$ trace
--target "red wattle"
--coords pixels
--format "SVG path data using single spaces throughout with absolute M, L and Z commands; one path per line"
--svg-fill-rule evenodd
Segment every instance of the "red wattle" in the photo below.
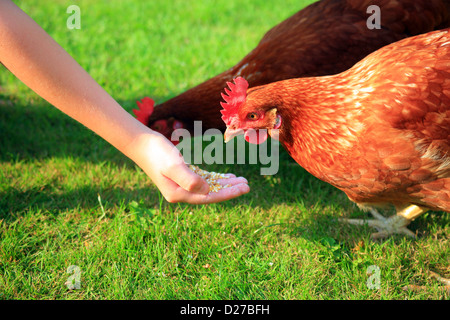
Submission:
M 256 144 L 260 144 L 267 140 L 268 136 L 267 130 L 265 129 L 258 130 L 260 129 L 256 130 L 247 130 L 244 135 L 245 140 L 250 143 Z

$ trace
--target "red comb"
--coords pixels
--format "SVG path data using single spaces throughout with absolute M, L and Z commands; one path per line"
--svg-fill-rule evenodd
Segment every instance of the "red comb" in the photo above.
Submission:
M 148 126 L 148 122 L 150 117 L 153 112 L 154 108 L 154 100 L 148 97 L 143 97 L 142 101 L 138 101 L 136 102 L 139 108 L 140 109 L 133 109 L 133 111 L 137 119 L 138 120 L 142 123 Z
M 246 94 L 248 87 L 248 83 L 245 79 L 241 77 L 234 78 L 234 84 L 230 82 L 227 82 L 229 89 L 225 88 L 225 94 L 221 92 L 222 98 L 227 102 L 221 102 L 222 110 L 220 111 L 222 114 L 222 119 L 228 126 L 230 123 L 232 118 L 236 116 L 239 108 L 246 99 Z

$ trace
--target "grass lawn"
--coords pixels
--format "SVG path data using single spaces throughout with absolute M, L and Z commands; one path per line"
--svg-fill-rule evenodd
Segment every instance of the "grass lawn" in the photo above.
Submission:
M 0 299 L 400 299 L 448 299 L 435 282 L 426 278 L 430 270 L 450 278 L 450 215 L 442 213 L 428 213 L 411 223 L 411 229 L 419 234 L 416 241 L 399 236 L 376 242 L 370 240 L 371 228 L 344 225 L 336 220 L 340 217 L 365 217 L 341 192 L 311 176 L 281 150 L 279 173 L 273 176 L 260 176 L 258 165 L 203 165 L 209 171 L 231 172 L 247 177 L 251 187 L 251 193 L 228 202 L 203 206 L 167 203 L 142 171 L 106 142 L 38 97 L 1 66 L 0 71 Z M 232 66 L 254 47 L 268 29 L 313 1 L 288 0 L 283 2 L 262 0 L 234 1 L 148 1 L 126 0 L 100 1 L 88 0 L 72 1 L 28 0 L 19 5 L 41 25 L 130 113 L 137 99 L 149 96 L 161 102 Z M 81 9 L 81 30 L 70 30 L 66 27 L 67 7 L 76 3 Z M 427 285 L 427 292 L 405 292 L 402 287 L 409 284 Z M 367 270 L 373 265 L 379 272 L 379 287 L 368 286 L 374 278 Z M 70 290 L 66 282 L 72 279 L 79 280 L 79 288 Z

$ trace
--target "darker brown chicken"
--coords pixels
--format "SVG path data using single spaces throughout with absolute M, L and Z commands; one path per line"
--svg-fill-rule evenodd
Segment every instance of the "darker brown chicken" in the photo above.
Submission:
M 174 129 L 182 127 L 192 129 L 194 120 L 201 120 L 203 130 L 213 128 L 226 129 L 220 117 L 220 92 L 227 82 L 238 76 L 244 77 L 252 87 L 276 81 L 293 78 L 335 74 L 346 70 L 370 53 L 388 44 L 404 38 L 450 26 L 450 0 L 322 0 L 310 5 L 279 24 L 266 33 L 255 49 L 232 68 L 165 102 L 153 108 L 149 106 L 146 110 L 152 110 L 151 114 L 137 110 L 140 120 L 155 130 L 160 130 L 169 138 Z M 381 29 L 369 29 L 366 22 L 372 14 L 367 10 L 370 5 L 377 5 L 380 9 Z

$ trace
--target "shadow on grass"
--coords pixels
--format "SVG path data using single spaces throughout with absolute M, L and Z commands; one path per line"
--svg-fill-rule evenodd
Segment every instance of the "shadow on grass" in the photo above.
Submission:
M 0 95 L 0 162 L 14 159 L 18 160 L 39 159 L 70 156 L 76 158 L 81 158 L 92 162 L 105 161 L 105 160 L 123 163 L 126 158 L 118 151 L 97 135 L 77 122 L 50 105 L 45 103 L 26 105 L 10 101 Z M 133 101 L 120 102 L 128 107 L 127 109 L 131 112 Z
M 133 201 L 143 201 L 149 207 L 155 207 L 159 205 L 161 197 L 156 189 L 146 187 L 133 189 L 116 187 L 102 188 L 94 185 L 79 187 L 73 190 L 62 192 L 56 192 L 50 189 L 49 190 L 36 187 L 24 191 L 13 188 L 9 188 L 4 192 L 0 192 L 0 219 L 4 219 L 7 221 L 12 221 L 29 212 L 40 212 L 52 215 L 57 215 L 61 212 L 76 210 L 81 210 L 89 212 L 100 208 L 100 201 L 105 208 L 115 207 L 116 209 L 122 203 L 126 204 Z
M 443 212 L 430 211 L 417 219 L 411 222 L 407 228 L 417 235 L 417 239 L 400 234 L 395 234 L 388 237 L 375 240 L 370 236 L 378 231 L 366 225 L 358 226 L 352 225 L 339 220 L 340 216 L 330 214 L 312 215 L 298 224 L 289 231 L 290 235 L 296 237 L 301 237 L 310 241 L 317 242 L 329 241 L 343 245 L 352 248 L 360 242 L 375 242 L 382 243 L 389 240 L 396 244 L 407 242 L 412 243 L 421 238 L 432 238 L 445 241 L 448 239 L 448 232 L 444 231 L 450 226 L 450 216 Z M 372 216 L 368 213 L 359 212 L 360 213 L 352 215 L 358 219 L 372 219 Z M 387 211 L 382 213 L 386 218 L 395 214 L 395 211 Z M 341 218 L 346 218 L 350 215 L 344 214 Z M 356 207 L 354 213 L 359 211 Z
M 84 162 L 96 164 L 110 162 L 118 166 L 135 168 L 135 164 L 96 134 L 50 105 L 44 102 L 26 105 L 12 101 L 0 95 L 0 171 L 4 162 L 36 161 L 42 161 L 53 158 L 63 158 L 80 159 Z M 18 214 L 23 214 L 29 210 L 35 209 L 41 211 L 53 213 L 66 209 L 99 207 L 98 194 L 106 201 L 130 201 L 139 197 L 144 198 L 152 205 L 159 202 L 160 195 L 156 188 L 151 188 L 147 185 L 140 188 L 113 187 L 105 190 L 95 184 L 78 187 L 73 190 L 57 190 L 51 186 L 34 186 L 24 191 L 9 185 L 8 180 L 1 180 L 4 176 L 0 174 L 0 219 L 16 219 Z M 131 111 L 134 101 L 120 102 Z

